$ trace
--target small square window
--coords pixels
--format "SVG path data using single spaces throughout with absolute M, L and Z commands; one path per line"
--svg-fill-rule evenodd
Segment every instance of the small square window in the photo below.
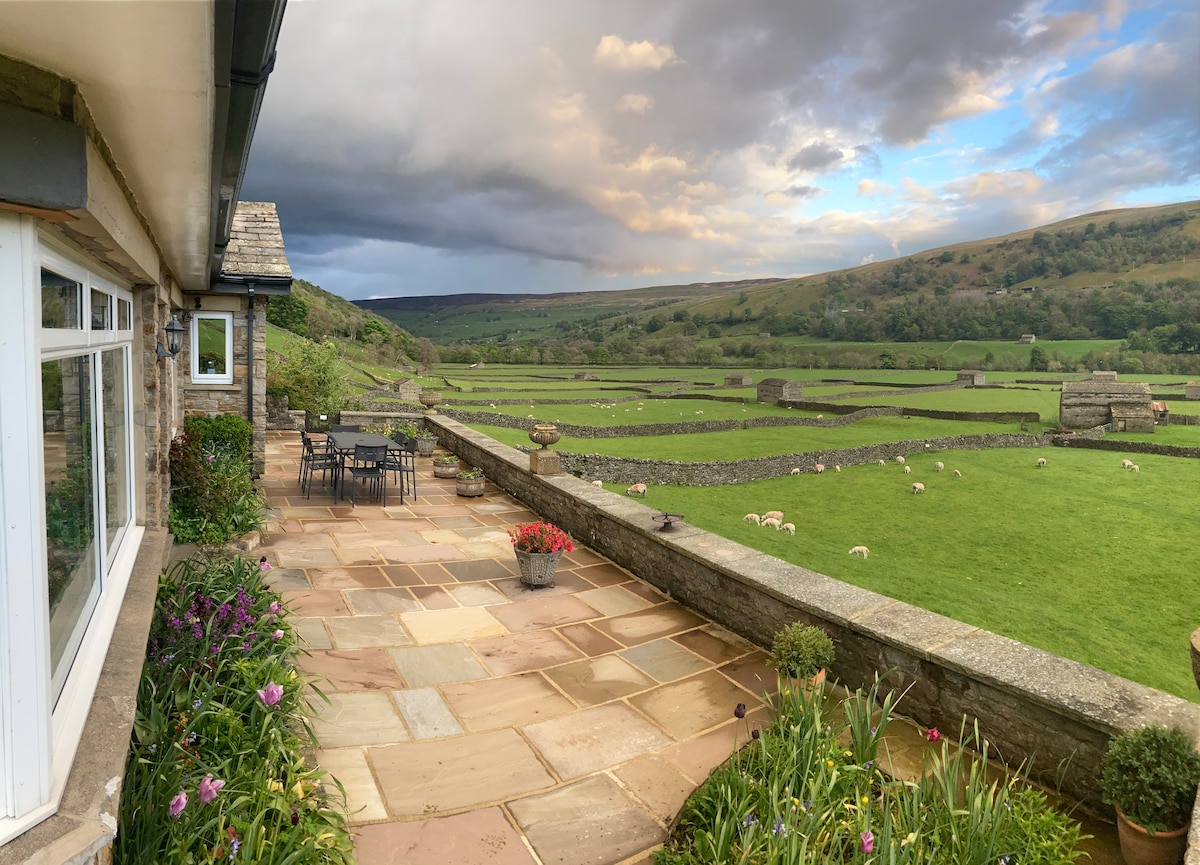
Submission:
M 111 296 L 99 290 L 91 289 L 91 331 L 107 331 L 112 329 L 112 301 Z
M 232 383 L 232 344 L 233 320 L 232 313 L 198 313 L 193 313 L 191 329 L 191 369 L 193 381 L 200 383 Z
M 41 275 L 42 328 L 77 330 L 81 328 L 80 307 L 82 288 L 80 283 L 42 267 Z
M 130 301 L 118 299 L 117 303 L 118 315 L 118 330 L 123 331 L 127 331 L 132 329 L 132 305 Z

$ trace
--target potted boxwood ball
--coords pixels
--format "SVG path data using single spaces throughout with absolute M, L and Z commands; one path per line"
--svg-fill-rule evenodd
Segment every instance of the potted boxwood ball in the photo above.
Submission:
M 1151 726 L 1118 735 L 1111 740 L 1103 761 L 1101 784 L 1104 800 L 1117 808 L 1118 832 L 1123 857 L 1128 865 L 1174 865 L 1183 858 L 1191 815 L 1200 779 L 1200 756 L 1191 737 L 1178 727 Z
M 835 657 L 834 645 L 829 636 L 819 628 L 798 622 L 793 622 L 775 634 L 769 659 L 771 664 L 779 671 L 780 676 L 794 680 L 797 687 L 802 690 L 818 687 L 824 682 L 826 667 L 832 663 Z

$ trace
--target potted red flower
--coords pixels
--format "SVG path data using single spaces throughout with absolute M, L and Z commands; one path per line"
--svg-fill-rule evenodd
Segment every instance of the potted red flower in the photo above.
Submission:
M 574 548 L 572 540 L 566 532 L 549 522 L 538 522 L 519 524 L 509 531 L 517 558 L 522 582 L 532 587 L 554 585 L 554 574 L 563 552 L 572 552 Z

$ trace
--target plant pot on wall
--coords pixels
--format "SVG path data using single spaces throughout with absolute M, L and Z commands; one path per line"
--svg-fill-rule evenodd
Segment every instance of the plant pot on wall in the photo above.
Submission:
M 1129 820 L 1121 811 L 1117 809 L 1118 823 L 1118 835 L 1123 859 L 1127 865 L 1175 865 L 1182 861 L 1187 844 L 1188 825 L 1172 831 L 1164 831 L 1151 834 L 1144 828 Z

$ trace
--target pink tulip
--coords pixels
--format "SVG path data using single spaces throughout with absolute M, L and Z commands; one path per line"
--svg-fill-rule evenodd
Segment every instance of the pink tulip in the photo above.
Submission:
M 213 779 L 212 775 L 208 773 L 201 781 L 199 785 L 199 798 L 201 803 L 204 804 L 211 802 L 225 785 L 225 781 L 218 779 Z
M 282 686 L 272 682 L 267 685 L 264 689 L 259 689 L 257 692 L 258 697 L 264 706 L 269 707 L 276 706 L 279 702 L 284 690 Z
M 284 635 L 284 631 L 281 629 L 276 629 L 271 636 L 273 641 L 279 641 Z
M 861 849 L 864 854 L 869 854 L 873 852 L 874 842 L 874 837 L 872 831 L 868 831 L 860 833 L 861 845 Z
M 181 790 L 170 802 L 168 811 L 169 815 L 172 819 L 177 819 L 187 805 L 188 799 L 187 793 Z

